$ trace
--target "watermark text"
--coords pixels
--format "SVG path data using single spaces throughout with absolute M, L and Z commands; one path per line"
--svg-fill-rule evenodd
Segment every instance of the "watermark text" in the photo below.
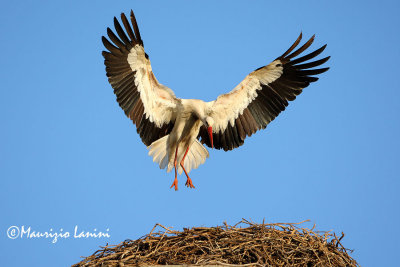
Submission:
M 65 231 L 62 227 L 57 232 L 51 228 L 47 231 L 37 231 L 30 226 L 21 225 L 23 226 L 10 226 L 7 230 L 7 235 L 9 239 L 49 239 L 53 243 L 57 243 L 58 240 L 71 238 L 75 239 L 102 238 L 110 238 L 109 227 L 103 231 L 99 231 L 95 227 L 92 231 L 87 231 L 78 227 L 78 225 L 75 226 L 72 231 Z

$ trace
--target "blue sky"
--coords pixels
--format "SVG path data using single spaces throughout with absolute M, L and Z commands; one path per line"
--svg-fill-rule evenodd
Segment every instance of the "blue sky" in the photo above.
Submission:
M 400 59 L 398 28 L 400 24 L 398 1 L 364 1 L 362 5 L 345 1 L 283 1 L 279 4 L 268 1 L 231 1 L 119 1 L 113 4 L 109 1 L 32 1 L 4 2 L 0 11 L 1 82 L 0 99 L 0 244 L 3 264 L 9 266 L 65 266 L 78 262 L 81 256 L 91 255 L 100 245 L 119 243 L 125 239 L 135 239 L 149 232 L 156 223 L 174 227 L 213 226 L 227 222 L 233 224 L 244 218 L 259 222 L 297 222 L 308 219 L 319 229 L 345 233 L 344 246 L 355 250 L 352 256 L 363 266 L 394 266 L 399 262 L 395 256 L 399 249 L 399 177 L 398 170 L 400 145 L 398 63 Z M 286 50 L 302 31 L 305 39 L 316 33 L 315 48 L 328 43 L 324 54 L 332 57 L 326 65 L 332 68 L 309 87 L 266 129 L 247 139 L 244 146 L 230 152 L 212 150 L 206 163 L 190 173 L 196 190 L 184 188 L 185 176 L 180 176 L 178 193 L 169 189 L 174 175 L 159 169 L 147 154 L 147 150 L 136 133 L 135 127 L 120 109 L 105 75 L 101 38 L 112 25 L 114 17 L 131 9 L 135 11 L 145 46 L 158 80 L 173 89 L 178 97 L 203 99 L 209 101 L 230 90 L 254 69 L 267 64 Z M 74 227 L 91 232 L 109 230 L 111 238 L 95 239 L 63 239 L 54 244 L 49 239 L 7 238 L 7 230 L 10 226 L 29 227 L 36 231 L 73 231 Z

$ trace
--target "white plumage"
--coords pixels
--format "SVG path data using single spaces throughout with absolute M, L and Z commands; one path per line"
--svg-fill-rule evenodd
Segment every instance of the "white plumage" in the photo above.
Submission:
M 177 98 L 171 89 L 159 83 L 153 73 L 148 55 L 146 54 L 135 17 L 131 10 L 131 25 L 125 15 L 121 13 L 121 20 L 125 28 L 125 32 L 115 17 L 114 24 L 117 35 L 108 27 L 107 34 L 112 43 L 107 38 L 103 37 L 103 44 L 109 51 L 103 51 L 107 75 L 117 97 L 118 102 L 125 113 L 133 121 L 142 140 L 149 150 L 149 154 L 162 169 L 166 167 L 168 172 L 175 168 L 175 180 L 171 187 L 178 188 L 177 173 L 184 171 L 187 177 L 186 186 L 194 188 L 192 181 L 188 174 L 192 169 L 196 169 L 210 156 L 203 144 L 219 149 L 230 150 L 242 145 L 246 137 L 265 127 L 288 105 L 288 101 L 294 100 L 311 82 L 315 82 L 318 78 L 312 76 L 325 72 L 328 68 L 313 69 L 327 61 L 329 57 L 309 62 L 325 49 L 326 45 L 304 56 L 297 57 L 313 43 L 314 36 L 299 48 L 293 51 L 301 41 L 302 33 L 286 52 L 271 63 L 252 72 L 238 85 L 231 92 L 219 96 L 215 101 L 205 102 L 201 100 Z

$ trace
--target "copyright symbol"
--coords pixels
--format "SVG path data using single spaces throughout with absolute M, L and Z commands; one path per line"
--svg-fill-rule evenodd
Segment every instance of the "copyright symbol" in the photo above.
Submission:
M 20 233 L 20 231 L 19 227 L 15 226 L 10 226 L 7 231 L 7 234 L 8 238 L 12 239 L 16 239 L 19 235 Z

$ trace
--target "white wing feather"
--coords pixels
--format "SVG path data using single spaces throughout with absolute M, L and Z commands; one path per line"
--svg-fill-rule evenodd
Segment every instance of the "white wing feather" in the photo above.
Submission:
M 261 84 L 267 85 L 278 79 L 283 74 L 283 69 L 280 60 L 276 60 L 263 68 L 251 73 L 229 93 L 221 95 L 214 101 L 208 103 L 211 109 L 211 117 L 214 119 L 213 132 L 225 131 L 226 128 L 229 122 L 234 127 L 235 120 L 258 95 L 257 91 L 261 89 Z
M 158 82 L 153 73 L 150 62 L 145 56 L 145 51 L 141 45 L 135 45 L 130 51 L 127 59 L 132 71 L 136 72 L 135 79 L 135 85 L 137 86 L 144 108 L 144 112 L 149 120 L 154 123 L 159 127 L 169 122 L 175 118 L 175 114 L 174 110 L 176 110 L 177 100 L 172 90 Z

